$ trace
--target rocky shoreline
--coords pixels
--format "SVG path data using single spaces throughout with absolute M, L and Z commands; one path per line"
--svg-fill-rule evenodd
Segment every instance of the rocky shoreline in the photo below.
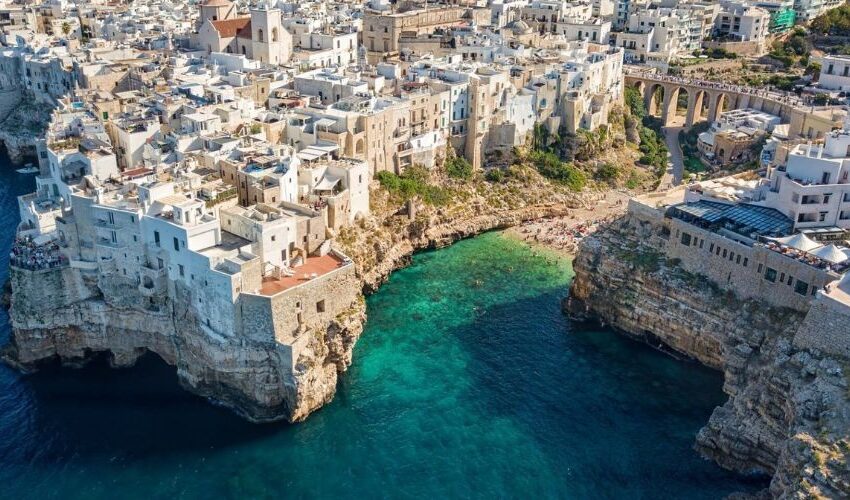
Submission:
M 354 346 L 362 333 L 366 319 L 364 295 L 374 293 L 393 271 L 409 265 L 413 253 L 420 250 L 444 247 L 456 241 L 492 230 L 514 226 L 528 220 L 566 214 L 570 209 L 558 203 L 487 213 L 483 208 L 459 217 L 428 210 L 414 220 L 404 216 L 370 220 L 369 224 L 383 227 L 391 218 L 396 227 L 393 231 L 379 231 L 380 237 L 369 240 L 368 250 L 376 258 L 366 263 L 358 262 L 356 277 L 359 288 L 349 309 L 327 325 L 314 327 L 296 363 L 292 377 L 274 361 L 279 355 L 277 347 L 235 338 L 208 339 L 190 313 L 189 302 L 163 304 L 162 312 L 157 314 L 140 311 L 127 302 L 113 299 L 126 293 L 113 293 L 118 285 L 84 282 L 65 269 L 44 271 L 39 283 L 25 271 L 12 270 L 10 315 L 13 328 L 12 341 L 3 349 L 2 357 L 5 362 L 24 372 L 36 370 L 42 363 L 58 360 L 65 366 L 80 367 L 106 352 L 112 367 L 130 367 L 146 352 L 153 352 L 177 369 L 178 383 L 187 390 L 228 408 L 252 422 L 300 421 L 333 399 L 338 379 L 351 364 Z M 62 294 L 67 289 L 86 290 L 84 300 L 72 300 Z M 60 304 L 52 309 L 30 307 L 34 302 Z M 59 295 L 52 300 L 44 295 L 48 288 Z
M 652 246 L 653 231 L 626 216 L 584 240 L 574 263 L 576 275 L 564 306 L 567 313 L 582 319 L 595 318 L 629 336 L 655 345 L 660 344 L 725 373 L 724 391 L 730 396 L 726 403 L 716 409 L 696 440 L 696 450 L 726 468 L 746 474 L 766 474 L 772 477 L 768 493 L 775 498 L 838 498 L 850 495 L 850 393 L 848 389 L 848 361 L 794 346 L 794 337 L 807 320 L 806 314 L 788 310 L 779 310 L 751 300 L 741 301 L 715 288 L 703 278 L 688 273 L 662 257 Z

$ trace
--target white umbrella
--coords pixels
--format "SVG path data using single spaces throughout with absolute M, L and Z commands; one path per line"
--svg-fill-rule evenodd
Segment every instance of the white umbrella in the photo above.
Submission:
M 814 250 L 809 253 L 829 262 L 837 264 L 843 262 L 849 258 L 840 248 L 833 244 L 830 245 L 821 247 Z
M 822 247 L 822 245 L 816 241 L 811 239 L 804 234 L 798 232 L 797 234 L 780 238 L 772 238 L 779 243 L 798 250 L 806 252 L 810 252 L 817 248 Z

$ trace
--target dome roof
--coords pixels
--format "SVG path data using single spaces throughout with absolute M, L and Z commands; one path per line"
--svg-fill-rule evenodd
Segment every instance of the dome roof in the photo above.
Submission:
M 512 31 L 516 34 L 524 34 L 531 31 L 530 25 L 521 20 L 511 23 L 511 27 Z

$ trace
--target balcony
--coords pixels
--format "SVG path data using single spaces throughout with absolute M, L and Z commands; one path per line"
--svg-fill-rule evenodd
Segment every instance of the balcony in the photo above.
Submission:
M 109 222 L 108 220 L 97 219 L 95 223 L 96 227 L 108 229 L 119 229 L 124 226 L 121 224 L 117 224 L 113 222 Z
M 96 245 L 102 247 L 109 249 L 117 249 L 124 248 L 125 244 L 105 238 L 99 237 L 96 241 Z

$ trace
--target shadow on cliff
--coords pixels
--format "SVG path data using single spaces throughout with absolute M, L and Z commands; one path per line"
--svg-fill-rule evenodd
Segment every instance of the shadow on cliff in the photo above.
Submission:
M 40 458 L 50 459 L 51 448 L 56 448 L 58 453 L 71 449 L 77 452 L 114 452 L 118 450 L 140 456 L 189 450 L 220 448 L 264 438 L 289 428 L 288 424 L 253 425 L 224 408 L 214 406 L 204 399 L 189 393 L 179 386 L 174 368 L 168 365 L 154 354 L 148 353 L 133 368 L 113 369 L 109 367 L 105 355 L 98 356 L 82 369 L 62 368 L 57 363 L 41 367 L 38 372 L 20 379 L 19 383 L 34 409 L 28 429 L 60 441 L 37 451 Z
M 624 337 L 592 322 L 575 323 L 560 313 L 560 300 L 565 290 L 556 289 L 542 295 L 482 310 L 473 321 L 446 333 L 459 339 L 472 359 L 468 372 L 479 398 L 487 402 L 481 418 L 509 418 L 537 442 L 553 463 L 562 464 L 565 474 L 604 477 L 614 491 L 653 497 L 678 497 L 695 488 L 699 491 L 716 490 L 720 496 L 737 491 L 755 492 L 767 486 L 767 477 L 741 477 L 701 458 L 693 448 L 697 432 L 706 423 L 714 408 L 726 401 L 722 389 L 722 375 L 693 362 L 678 361 L 642 343 Z M 535 311 L 538 322 L 528 323 L 528 315 L 519 311 Z

